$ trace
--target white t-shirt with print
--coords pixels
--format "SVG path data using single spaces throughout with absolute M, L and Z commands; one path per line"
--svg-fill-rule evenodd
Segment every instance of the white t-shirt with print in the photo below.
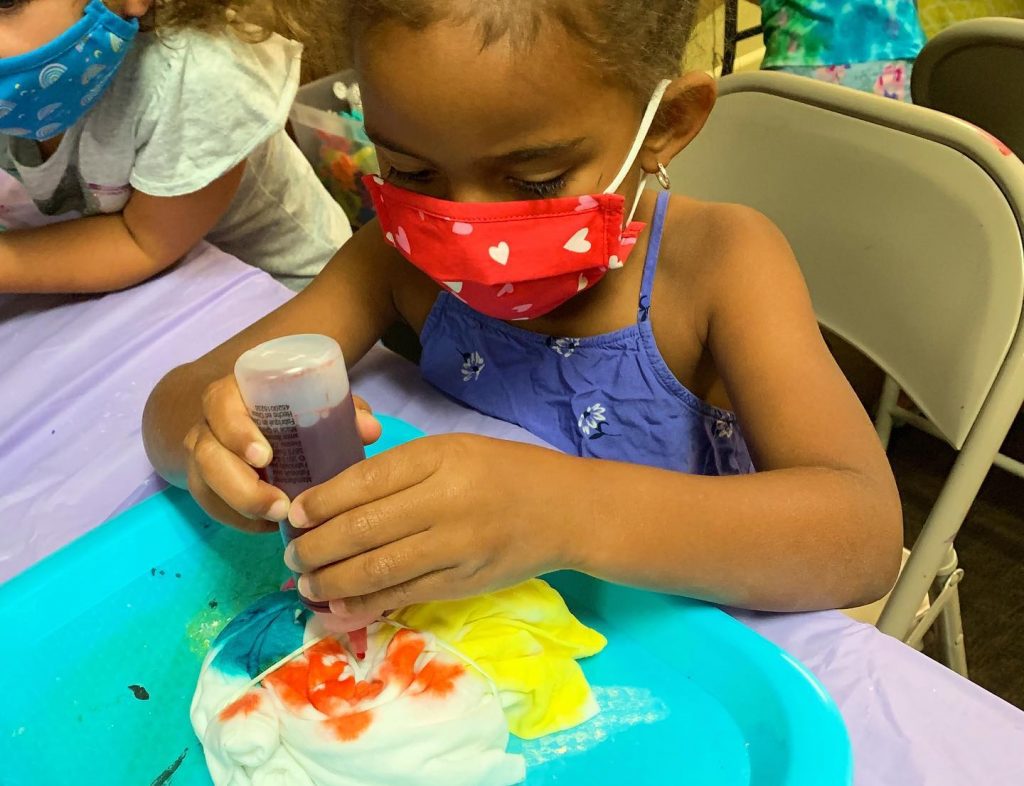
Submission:
M 140 34 L 105 95 L 80 121 L 67 131 L 54 154 L 44 162 L 35 141 L 0 136 L 0 166 L 22 182 L 39 209 L 46 215 L 70 218 L 121 212 L 135 189 L 151 196 L 172 197 L 195 193 L 246 160 L 246 168 L 238 193 L 218 225 L 206 236 L 210 242 L 296 288 L 308 283 L 352 234 L 345 213 L 321 185 L 311 167 L 283 129 L 299 83 L 302 45 L 277 36 L 253 45 L 232 34 L 183 31 L 168 35 Z

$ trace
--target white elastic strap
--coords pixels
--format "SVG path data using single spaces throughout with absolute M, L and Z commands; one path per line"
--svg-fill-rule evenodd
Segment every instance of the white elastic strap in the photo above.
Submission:
M 242 698 L 254 687 L 260 684 L 270 675 L 291 661 L 297 658 L 313 647 L 332 636 L 324 635 L 305 643 L 300 647 L 282 658 L 252 679 L 229 700 L 220 707 L 214 715 L 219 716 L 224 710 Z M 497 686 L 488 674 L 472 659 L 462 653 L 453 646 L 434 635 L 434 639 L 439 647 L 453 655 L 478 672 L 484 679 L 494 696 L 499 697 L 499 692 Z M 381 617 L 376 622 L 385 623 L 400 630 L 408 630 L 417 634 L 419 632 L 385 617 Z M 357 656 L 345 648 L 350 660 Z
M 671 80 L 662 80 L 656 88 L 648 104 L 640 125 L 639 131 L 620 171 L 609 187 L 606 189 L 605 193 L 612 193 L 616 191 L 630 171 L 652 125 L 667 87 L 671 84 Z
M 631 210 L 626 220 L 625 226 L 623 229 L 628 228 L 629 224 L 632 222 L 640 201 L 650 177 L 649 175 L 644 175 L 641 179 Z

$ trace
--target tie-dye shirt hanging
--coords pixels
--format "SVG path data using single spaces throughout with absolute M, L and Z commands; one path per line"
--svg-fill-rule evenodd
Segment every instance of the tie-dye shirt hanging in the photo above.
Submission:
M 761 0 L 766 53 L 763 63 L 764 68 L 841 65 L 881 61 L 914 60 L 923 46 L 925 40 L 914 0 Z

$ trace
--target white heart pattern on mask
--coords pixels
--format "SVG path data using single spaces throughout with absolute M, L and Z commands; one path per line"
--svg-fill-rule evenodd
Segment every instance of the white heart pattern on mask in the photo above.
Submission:
M 568 240 L 564 246 L 566 250 L 576 253 L 585 253 L 591 250 L 592 244 L 586 239 L 590 229 L 585 227 L 577 232 Z
M 521 314 L 526 312 L 533 308 L 533 303 L 525 304 L 513 307 L 513 311 Z
M 585 275 L 581 274 L 578 281 L 578 292 L 581 292 L 587 288 L 589 284 L 589 282 Z
M 457 294 L 462 292 L 463 286 L 463 282 L 453 281 L 455 282 L 442 282 L 447 287 L 453 292 Z
M 470 235 L 473 231 L 473 225 L 463 222 L 454 222 L 452 225 L 452 233 L 460 235 Z
M 608 266 L 609 269 L 619 269 L 623 267 L 623 263 L 616 255 L 612 255 L 609 259 Z
M 599 202 L 590 195 L 585 195 L 580 197 L 578 206 L 575 208 L 575 212 L 578 212 L 591 209 L 598 206 Z
M 409 254 L 411 250 L 410 244 L 404 228 L 399 227 L 397 231 L 395 239 L 398 246 L 407 254 Z
M 373 174 L 372 178 L 375 183 L 379 186 L 385 185 L 384 184 L 384 180 L 378 176 Z
M 394 236 L 391 232 L 387 232 L 385 235 L 386 241 L 392 245 L 395 245 L 395 240 Z
M 488 251 L 490 258 L 502 266 L 507 265 L 510 253 L 510 247 L 505 241 L 501 241 L 495 246 L 490 247 Z
M 514 287 L 512 283 L 507 283 L 497 292 L 497 297 L 502 297 L 506 295 L 514 292 Z

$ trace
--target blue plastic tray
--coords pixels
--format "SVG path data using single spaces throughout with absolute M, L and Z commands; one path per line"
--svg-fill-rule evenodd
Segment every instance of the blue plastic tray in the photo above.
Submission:
M 0 786 L 211 786 L 200 746 L 189 727 L 188 710 L 202 656 L 224 623 L 258 597 L 277 588 L 285 577 L 278 537 L 250 537 L 210 522 L 185 494 L 172 490 L 148 500 L 0 587 L 0 628 L 3 644 L 0 697 Z M 511 745 L 527 757 L 529 786 L 545 784 L 678 783 L 690 786 L 843 786 L 852 782 L 851 752 L 838 710 L 818 683 L 797 661 L 714 607 L 692 601 L 613 586 L 572 574 L 549 576 L 581 619 L 607 635 L 609 648 L 583 665 L 602 705 L 602 713 L 582 727 L 544 739 Z M 419 433 L 400 421 L 387 419 L 380 449 L 406 441 Z

